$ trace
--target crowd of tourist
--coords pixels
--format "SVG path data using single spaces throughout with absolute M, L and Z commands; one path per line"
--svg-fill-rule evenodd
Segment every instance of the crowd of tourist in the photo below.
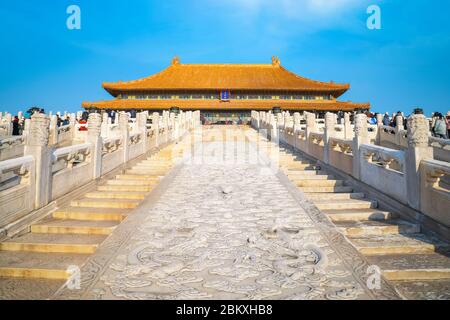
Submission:
M 430 131 L 434 137 L 445 139 L 450 139 L 450 111 L 445 116 L 439 112 L 434 112 L 429 119 Z M 407 120 L 409 116 L 405 116 L 404 112 L 399 112 L 390 115 L 386 112 L 383 116 L 382 122 L 384 126 L 396 127 L 397 125 L 398 117 L 401 116 L 403 120 L 402 124 L 405 129 L 407 126 Z M 366 112 L 368 119 L 368 124 L 377 124 L 377 113 Z
M 25 121 L 30 118 L 35 113 L 40 113 L 45 114 L 45 110 L 41 108 L 33 107 L 28 110 L 22 114 L 15 115 L 12 120 L 12 135 L 17 136 L 22 135 L 23 131 L 25 127 Z M 69 125 L 71 120 L 70 115 L 66 115 L 62 116 L 58 113 L 56 115 L 56 126 L 59 127 Z
M 434 112 L 429 119 L 430 125 L 430 131 L 434 137 L 445 139 L 450 139 L 450 111 L 445 116 L 439 112 Z M 34 107 L 30 109 L 21 116 L 15 115 L 12 121 L 12 135 L 17 136 L 22 134 L 25 124 L 25 120 L 30 118 L 34 112 L 45 113 L 44 109 Z M 387 112 L 383 115 L 382 122 L 383 126 L 397 127 L 398 116 L 401 116 L 403 120 L 403 128 L 407 128 L 407 121 L 408 117 L 404 113 L 400 111 L 391 115 Z M 56 125 L 59 127 L 69 125 L 71 120 L 70 115 L 61 116 L 58 112 L 56 115 Z M 79 128 L 80 131 L 86 131 L 89 112 L 86 111 L 82 113 L 80 118 L 75 121 L 81 125 Z M 378 113 L 372 113 L 368 111 L 366 113 L 368 119 L 368 123 L 373 125 L 377 124 L 377 117 Z M 108 117 L 111 118 L 111 123 L 115 123 L 117 111 L 111 110 L 107 110 Z M 136 110 L 131 110 L 128 112 L 131 119 L 136 118 Z M 344 113 L 339 111 L 337 114 L 339 124 L 342 121 Z M 351 114 L 350 119 L 352 123 L 354 120 L 354 114 Z M 242 124 L 243 122 L 240 118 L 238 122 L 232 124 Z M 203 124 L 207 124 L 204 118 L 203 119 Z M 223 124 L 230 124 L 227 122 L 223 121 Z M 416 109 L 416 112 L 421 109 Z

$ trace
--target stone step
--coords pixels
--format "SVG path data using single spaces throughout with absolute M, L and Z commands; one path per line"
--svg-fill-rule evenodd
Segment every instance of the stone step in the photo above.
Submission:
M 133 165 L 132 169 L 137 170 L 150 170 L 158 172 L 168 172 L 173 167 L 169 167 L 146 164 L 138 164 L 134 166 Z
M 104 185 L 102 186 L 98 186 L 97 189 L 99 191 L 103 191 L 110 192 L 108 191 L 115 192 L 149 192 L 153 190 L 154 186 L 146 186 L 126 185 Z
M 137 180 L 154 181 L 156 182 L 160 180 L 161 179 L 157 176 L 153 175 L 143 175 L 121 174 L 116 176 L 116 180 Z
M 100 235 L 108 235 L 112 233 L 117 226 L 119 222 L 110 220 L 104 221 L 78 220 L 65 220 L 57 219 L 51 218 L 53 219 L 47 219 L 31 226 L 31 233 L 42 233 L 65 234 L 77 234 Z
M 153 176 L 155 181 L 156 181 L 168 174 L 169 170 L 165 170 L 153 168 L 134 167 L 125 171 L 126 174 L 145 175 L 149 175 Z
M 298 165 L 294 167 L 295 166 L 286 166 L 280 165 L 281 168 L 286 170 L 289 172 L 296 172 L 308 170 L 312 170 L 316 171 L 317 169 L 318 168 L 314 165 L 304 164 L 300 165 Z
M 148 169 L 136 168 L 134 169 L 128 169 L 124 172 L 127 174 L 134 175 L 151 175 L 155 177 L 156 178 L 160 178 L 166 175 L 167 173 L 167 171 L 160 171 L 152 169 Z
M 101 199 L 120 199 L 137 200 L 141 200 L 145 199 L 146 195 L 146 193 L 138 192 L 103 192 L 97 191 L 99 192 L 91 192 L 86 194 L 85 196 L 86 198 Z
M 362 193 L 310 193 L 306 195 L 308 199 L 313 201 L 318 200 L 339 200 L 358 199 L 364 199 L 366 194 Z
M 81 268 L 87 259 L 89 255 L 81 254 L 44 253 L 34 252 L 28 252 L 0 251 L 0 277 L 38 279 L 61 280 L 65 280 L 70 277 L 70 273 L 67 272 L 69 267 L 74 266 Z
M 129 209 L 133 209 L 140 205 L 140 201 L 136 200 L 116 199 L 96 199 L 82 198 L 84 199 L 74 200 L 69 204 L 73 207 L 78 207 L 101 208 L 112 208 Z
M 310 162 L 298 157 L 294 155 L 288 154 L 278 153 L 278 157 L 279 161 L 287 164 L 296 163 L 307 163 L 309 164 Z
M 108 237 L 104 235 L 84 235 L 76 234 L 78 235 L 66 234 L 41 234 L 29 233 L 22 236 L 0 243 L 0 251 L 20 251 L 31 252 L 56 253 L 91 254 L 95 252 L 99 244 L 100 244 Z
M 174 151 L 172 150 L 167 150 L 169 151 L 160 152 L 147 159 L 148 160 L 169 160 L 173 159 Z
M 394 219 L 398 216 L 396 214 L 386 211 L 374 209 L 347 209 L 341 210 L 332 209 L 323 211 L 333 222 L 344 221 L 370 221 L 368 220 L 376 221 L 380 221 Z
M 312 176 L 316 175 L 323 176 L 321 175 L 326 176 L 328 175 L 328 173 L 322 170 L 314 171 L 315 170 L 296 171 L 292 171 L 284 170 L 285 174 L 289 177 L 295 177 Z
M 450 279 L 450 256 L 437 253 L 432 253 L 430 254 L 411 254 L 401 255 L 397 254 L 393 255 L 373 256 L 367 256 L 367 259 L 371 264 L 376 265 L 381 269 L 383 274 L 388 280 L 395 281 L 410 281 Z
M 305 175 L 297 175 L 287 174 L 287 175 L 290 179 L 292 181 L 296 183 L 300 181 L 309 180 L 335 180 L 335 176 L 331 175 L 309 175 L 311 174 Z
M 32 301 L 49 299 L 57 290 L 63 286 L 67 279 L 58 280 L 52 279 L 26 278 L 22 278 L 0 277 L 0 288 L 2 289 L 0 293 L 1 300 L 28 300 Z
M 304 181 L 300 181 L 296 182 L 297 186 L 302 187 L 329 187 L 344 186 L 344 181 L 342 180 L 302 180 Z
M 108 185 L 129 186 L 154 186 L 158 183 L 156 181 L 146 180 L 109 180 L 105 183 Z
M 163 168 L 168 169 L 174 166 L 172 161 L 150 161 L 146 160 L 148 161 L 142 161 L 136 164 L 138 166 L 146 166 L 158 168 Z
M 300 168 L 307 167 L 313 165 L 312 163 L 305 161 L 297 160 L 293 158 L 289 159 L 284 159 L 281 157 L 277 160 L 279 160 L 280 167 L 281 166 L 289 168 Z
M 374 236 L 379 236 L 393 234 L 415 234 L 421 231 L 420 225 L 408 222 L 404 220 L 396 219 L 390 219 L 392 220 L 378 221 L 336 221 L 335 224 L 347 237 L 356 237 L 373 235 Z
M 383 276 L 388 280 L 395 281 L 409 281 L 414 280 L 418 281 L 427 280 L 435 280 L 450 279 L 450 266 L 449 268 L 437 269 L 421 269 L 399 270 L 386 270 L 382 271 Z
M 335 209 L 339 210 L 348 209 L 368 209 L 373 208 L 371 209 L 377 208 L 378 204 L 376 200 L 356 200 L 352 199 L 346 200 L 327 200 L 318 200 L 314 201 L 314 205 L 321 210 L 326 210 Z
M 406 299 L 411 300 L 450 300 L 450 290 L 447 289 L 450 288 L 450 279 L 440 279 L 438 280 L 431 280 L 409 281 L 391 281 L 395 286 L 396 290 Z
M 160 161 L 150 160 L 146 160 L 141 162 L 140 162 L 136 165 L 149 166 L 163 168 L 169 168 L 173 167 L 173 165 L 171 161 Z
M 126 210 L 122 209 L 112 208 L 94 208 L 72 207 L 65 208 L 59 209 L 52 214 L 53 218 L 58 219 L 62 219 L 84 221 L 88 220 L 93 221 L 123 221 L 127 216 Z
M 434 243 L 422 234 L 413 234 L 406 236 L 398 234 L 398 235 L 368 236 L 351 238 L 351 242 L 363 255 L 377 255 L 400 254 L 430 254 L 435 252 L 437 248 Z
M 324 187 L 318 186 L 316 187 L 299 187 L 300 190 L 308 196 L 308 194 L 313 193 L 349 193 L 353 192 L 353 187 L 349 186 L 326 187 Z

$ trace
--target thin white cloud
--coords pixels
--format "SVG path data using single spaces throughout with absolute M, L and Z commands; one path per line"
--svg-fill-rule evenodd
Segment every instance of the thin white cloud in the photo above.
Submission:
M 332 17 L 352 9 L 367 1 L 364 0 L 280 0 L 276 1 L 272 0 L 223 0 L 222 3 L 235 7 L 240 11 L 252 15 L 264 12 L 269 12 L 275 15 L 279 15 L 291 18 L 295 18 L 296 17 L 302 20 L 306 20 L 318 17 Z

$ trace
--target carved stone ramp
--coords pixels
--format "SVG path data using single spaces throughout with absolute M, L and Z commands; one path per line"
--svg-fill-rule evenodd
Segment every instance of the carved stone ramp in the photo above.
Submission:
M 388 282 L 381 278 L 381 288 L 372 290 L 367 285 L 369 263 L 347 240 L 337 227 L 332 224 L 323 213 L 306 200 L 302 192 L 283 175 L 270 169 L 265 151 L 254 158 L 251 153 L 268 142 L 260 141 L 254 131 L 246 127 L 204 127 L 202 141 L 193 146 L 191 156 L 173 170 L 166 177 L 131 215 L 106 240 L 82 268 L 81 290 L 70 290 L 66 287 L 60 288 L 54 299 L 309 299 L 347 300 L 352 299 L 400 299 L 399 295 Z
M 384 277 L 390 281 L 404 298 L 411 299 L 450 299 L 450 261 L 449 244 L 435 237 L 422 233 L 420 224 L 414 221 L 406 221 L 398 212 L 390 212 L 383 209 L 383 204 L 365 197 L 362 193 L 342 181 L 330 175 L 322 168 L 316 167 L 315 164 L 290 148 L 280 147 L 280 157 L 281 169 L 286 175 L 318 209 L 325 213 L 328 217 L 341 231 L 358 251 L 365 255 L 370 263 L 380 268 Z M 302 171 L 298 171 L 299 163 L 306 168 Z M 309 168 L 315 167 L 316 172 Z
M 135 165 L 124 173 L 97 186 L 97 190 L 87 193 L 78 199 L 74 199 L 67 207 L 58 208 L 52 215 L 31 226 L 30 232 L 0 243 L 0 299 L 46 299 L 52 296 L 74 273 L 69 269 L 75 267 L 81 269 L 88 259 L 117 227 L 124 220 L 132 213 L 152 191 L 175 164 L 181 151 L 180 147 L 183 143 L 168 146 L 147 159 Z

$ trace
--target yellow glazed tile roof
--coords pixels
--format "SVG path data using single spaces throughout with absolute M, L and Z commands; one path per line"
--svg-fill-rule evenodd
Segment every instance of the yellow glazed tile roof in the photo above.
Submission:
M 345 111 L 353 111 L 360 108 L 366 109 L 370 108 L 370 103 L 364 103 L 342 102 L 334 100 L 312 101 L 276 100 L 231 100 L 227 102 L 216 100 L 144 100 L 122 99 L 116 99 L 111 101 L 89 102 L 83 102 L 83 107 L 87 109 L 89 108 L 121 110 L 128 109 L 161 110 L 173 107 L 178 107 L 185 110 L 270 110 L 276 106 L 288 110 L 299 110 L 336 111 L 340 110 Z
M 279 60 L 274 57 L 272 64 L 181 64 L 178 59 L 174 59 L 171 66 L 158 73 L 146 78 L 125 82 L 103 83 L 103 87 L 110 93 L 115 96 L 123 92 L 132 91 L 161 90 L 219 90 L 223 89 L 236 90 L 272 90 L 307 91 L 320 91 L 334 93 L 335 96 L 339 96 L 346 92 L 349 88 L 349 84 L 339 84 L 332 82 L 323 82 L 311 80 L 297 75 L 287 70 L 281 66 Z

